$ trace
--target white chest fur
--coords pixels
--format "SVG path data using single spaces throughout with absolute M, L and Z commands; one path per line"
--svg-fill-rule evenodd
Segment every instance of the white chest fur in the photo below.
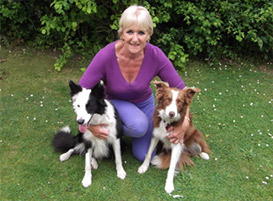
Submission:
M 106 109 L 105 114 L 101 115 L 97 114 L 93 115 L 93 117 L 91 121 L 91 124 L 96 125 L 102 124 L 106 124 L 109 126 L 104 129 L 109 129 L 109 135 L 107 139 L 100 139 L 94 136 L 92 132 L 88 129 L 84 135 L 85 139 L 92 142 L 93 152 L 94 157 L 97 158 L 107 157 L 109 153 L 109 149 L 108 144 L 113 144 L 113 141 L 118 138 L 117 137 L 116 123 L 114 107 L 112 106 L 110 102 L 106 101 L 107 106 Z
M 171 133 L 168 133 L 166 129 L 167 125 L 167 123 L 165 121 L 161 120 L 160 123 L 159 127 L 155 128 L 154 127 L 153 133 L 154 137 L 155 137 L 162 141 L 164 145 L 164 148 L 169 149 L 171 149 L 172 148 L 174 144 L 170 143 L 169 139 L 168 141 L 168 135 Z

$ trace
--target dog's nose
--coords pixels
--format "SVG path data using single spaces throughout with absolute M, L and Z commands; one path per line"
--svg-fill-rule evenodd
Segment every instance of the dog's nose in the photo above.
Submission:
M 85 122 L 84 121 L 83 119 L 79 119 L 78 121 L 77 119 L 77 123 L 81 125 Z
M 175 116 L 175 112 L 171 111 L 170 113 L 169 111 L 169 117 L 171 117 L 171 118 Z

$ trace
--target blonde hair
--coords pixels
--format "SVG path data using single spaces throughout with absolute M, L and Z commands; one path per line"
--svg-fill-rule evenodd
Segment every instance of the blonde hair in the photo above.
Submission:
M 150 36 L 153 34 L 153 22 L 151 16 L 149 12 L 146 8 L 142 6 L 133 5 L 129 7 L 122 13 L 119 23 L 119 27 L 118 34 L 120 37 L 124 29 L 135 24 L 136 23 L 140 28 L 145 30 L 149 32 Z

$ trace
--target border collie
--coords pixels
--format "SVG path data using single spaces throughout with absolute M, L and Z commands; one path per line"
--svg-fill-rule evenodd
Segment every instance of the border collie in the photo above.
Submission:
M 120 139 L 122 132 L 122 124 L 117 111 L 113 105 L 109 101 L 105 99 L 104 91 L 104 87 L 102 83 L 98 83 L 93 89 L 87 89 L 83 88 L 70 80 L 69 84 L 71 91 L 72 103 L 76 116 L 76 120 L 79 125 L 79 132 L 77 136 L 72 136 L 69 127 L 64 127 L 53 137 L 52 144 L 56 151 L 64 153 L 60 157 L 60 161 L 65 161 L 69 159 L 72 154 L 85 154 L 85 174 L 82 183 L 83 187 L 91 186 L 92 180 L 91 168 L 97 169 L 98 165 L 96 160 L 105 157 L 109 156 L 109 145 L 111 145 L 114 151 L 117 174 L 117 177 L 123 179 L 126 177 L 126 173 L 123 168 L 122 164 L 121 153 Z M 100 124 L 106 124 L 109 126 L 105 129 L 109 129 L 109 135 L 107 139 L 100 139 L 94 136 L 88 128 L 91 124 L 95 125 Z
M 156 94 L 157 105 L 153 117 L 153 127 L 154 125 L 153 135 L 149 149 L 144 161 L 137 171 L 141 174 L 145 173 L 149 166 L 152 153 L 160 140 L 163 144 L 163 150 L 152 159 L 151 163 L 158 168 L 163 169 L 169 168 L 165 185 L 165 191 L 170 194 L 174 189 L 173 181 L 176 168 L 182 169 L 184 165 L 194 165 L 193 161 L 188 157 L 198 155 L 205 160 L 209 160 L 209 154 L 210 150 L 203 137 L 202 133 L 194 128 L 192 121 L 192 117 L 190 115 L 190 125 L 183 138 L 183 143 L 173 144 L 168 139 L 169 134 L 167 130 L 169 126 L 175 127 L 180 125 L 184 122 L 187 107 L 189 107 L 195 93 L 201 91 L 196 88 L 185 88 L 182 90 L 175 88 L 170 88 L 168 84 L 163 82 L 155 81 L 157 89 Z

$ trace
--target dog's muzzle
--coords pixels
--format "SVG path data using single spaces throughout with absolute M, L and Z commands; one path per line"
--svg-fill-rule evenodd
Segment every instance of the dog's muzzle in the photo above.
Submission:
M 81 125 L 84 124 L 84 120 L 83 119 L 79 119 L 78 121 L 77 119 L 77 123 Z
M 175 112 L 171 111 L 170 113 L 169 111 L 169 117 L 172 118 L 175 116 Z

